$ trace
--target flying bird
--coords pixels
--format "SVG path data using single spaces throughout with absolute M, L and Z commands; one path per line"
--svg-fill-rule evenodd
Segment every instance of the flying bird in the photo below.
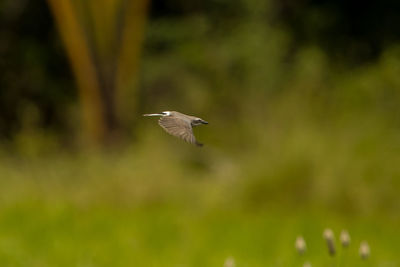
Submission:
M 152 114 L 145 114 L 142 116 L 159 116 L 158 124 L 168 133 L 172 135 L 180 138 L 184 140 L 189 143 L 199 146 L 203 146 L 203 144 L 199 143 L 196 139 L 193 133 L 193 127 L 204 124 L 208 124 L 208 122 L 200 118 L 183 114 L 179 112 L 175 111 L 164 111 L 164 112 Z

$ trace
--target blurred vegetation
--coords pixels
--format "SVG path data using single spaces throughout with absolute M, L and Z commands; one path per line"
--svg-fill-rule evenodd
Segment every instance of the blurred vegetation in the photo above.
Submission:
M 359 5 L 343 1 L 237 1 L 213 0 L 188 2 L 182 0 L 152 1 L 141 15 L 142 31 L 129 26 L 122 44 L 113 30 L 118 17 L 113 8 L 102 8 L 90 0 L 85 7 L 81 1 L 61 1 L 74 7 L 71 17 L 79 20 L 81 35 L 63 33 L 63 7 L 54 1 L 1 0 L 0 5 L 0 214 L 0 263 L 11 266 L 65 266 L 78 265 L 101 266 L 221 266 L 228 256 L 234 257 L 238 266 L 301 266 L 294 249 L 294 239 L 300 234 L 310 241 L 308 259 L 313 266 L 327 266 L 327 253 L 323 247 L 322 230 L 330 226 L 338 233 L 343 227 L 348 229 L 354 241 L 348 266 L 362 266 L 357 256 L 357 242 L 367 239 L 371 247 L 371 258 L 363 264 L 371 266 L 398 266 L 398 225 L 400 221 L 399 191 L 400 187 L 400 107 L 400 29 L 392 26 L 400 23 L 399 4 L 393 1 Z M 195 129 L 196 137 L 207 145 L 201 149 L 190 146 L 164 133 L 153 119 L 141 119 L 141 113 L 175 110 L 197 115 L 209 121 L 210 125 Z M 87 57 L 87 65 L 95 74 L 93 91 L 100 95 L 103 88 L 113 88 L 115 125 L 108 128 L 100 106 L 96 117 L 84 112 L 92 98 L 82 99 L 88 72 L 81 72 L 83 55 Z M 106 128 L 113 132 L 115 127 L 119 133 L 112 138 L 117 147 L 104 149 L 88 145 Z M 83 36 L 97 37 L 98 61 L 93 61 L 92 46 L 71 53 L 74 42 Z M 127 49 L 121 63 L 114 52 L 116 40 Z M 91 134 L 88 123 L 96 119 L 104 121 Z M 127 9 L 125 18 L 133 24 L 137 17 L 126 15 L 138 10 Z M 115 72 L 109 64 L 123 64 L 122 72 Z M 125 1 L 101 1 L 115 7 Z
M 67 50 L 80 92 L 80 96 L 82 104 L 83 124 L 87 129 L 88 140 L 97 143 L 115 142 L 118 135 L 118 131 L 121 126 L 122 111 L 128 114 L 127 105 L 133 110 L 132 101 L 127 101 L 133 94 L 125 92 L 132 89 L 132 82 L 136 75 L 137 64 L 143 33 L 143 27 L 147 12 L 147 0 L 137 1 L 118 0 L 112 1 L 85 1 L 75 2 L 71 0 L 56 1 L 48 0 Z

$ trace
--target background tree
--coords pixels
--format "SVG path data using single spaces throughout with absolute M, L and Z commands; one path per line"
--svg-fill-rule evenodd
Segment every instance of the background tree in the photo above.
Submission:
M 83 123 L 85 131 L 92 141 L 104 143 L 110 141 L 119 131 L 123 124 L 124 118 L 122 114 L 129 114 L 133 112 L 124 112 L 128 107 L 133 110 L 134 102 L 134 97 L 132 93 L 136 76 L 139 54 L 143 37 L 143 29 L 146 16 L 147 0 L 136 1 L 120 0 L 83 1 L 61 0 L 48 0 L 66 48 L 79 89 L 83 115 Z

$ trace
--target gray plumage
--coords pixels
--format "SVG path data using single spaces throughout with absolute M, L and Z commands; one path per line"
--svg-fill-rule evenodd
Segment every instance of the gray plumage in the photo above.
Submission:
M 161 127 L 168 133 L 172 135 L 180 138 L 184 140 L 189 143 L 194 144 L 198 146 L 202 146 L 204 144 L 199 143 L 196 139 L 193 133 L 193 127 L 204 124 L 209 124 L 200 118 L 183 114 L 179 112 L 175 111 L 164 111 L 164 112 L 152 114 L 145 114 L 142 116 L 161 116 L 158 122 Z

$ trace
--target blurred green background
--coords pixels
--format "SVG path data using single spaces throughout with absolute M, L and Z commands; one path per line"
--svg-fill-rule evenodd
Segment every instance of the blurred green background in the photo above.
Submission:
M 199 1 L 169 0 L 89 0 L 85 1 L 67 0 L 30 1 L 26 0 L 0 0 L 0 266 L 223 266 L 226 259 L 232 257 L 238 266 L 301 266 L 307 260 L 314 266 L 400 266 L 400 136 L 400 2 L 387 0 L 374 3 L 350 1 L 209 0 Z M 175 110 L 201 117 L 211 124 L 195 129 L 196 137 L 206 145 L 200 149 L 168 135 L 157 125 L 156 119 L 144 118 L 140 114 L 164 111 Z M 347 250 L 339 249 L 336 257 L 329 257 L 321 234 L 326 227 L 332 228 L 337 237 L 341 229 L 348 229 L 353 242 Z M 359 257 L 358 248 L 362 240 L 367 240 L 372 250 L 369 259 L 363 262 Z M 304 236 L 309 250 L 300 257 L 295 250 L 294 241 L 298 235 Z

